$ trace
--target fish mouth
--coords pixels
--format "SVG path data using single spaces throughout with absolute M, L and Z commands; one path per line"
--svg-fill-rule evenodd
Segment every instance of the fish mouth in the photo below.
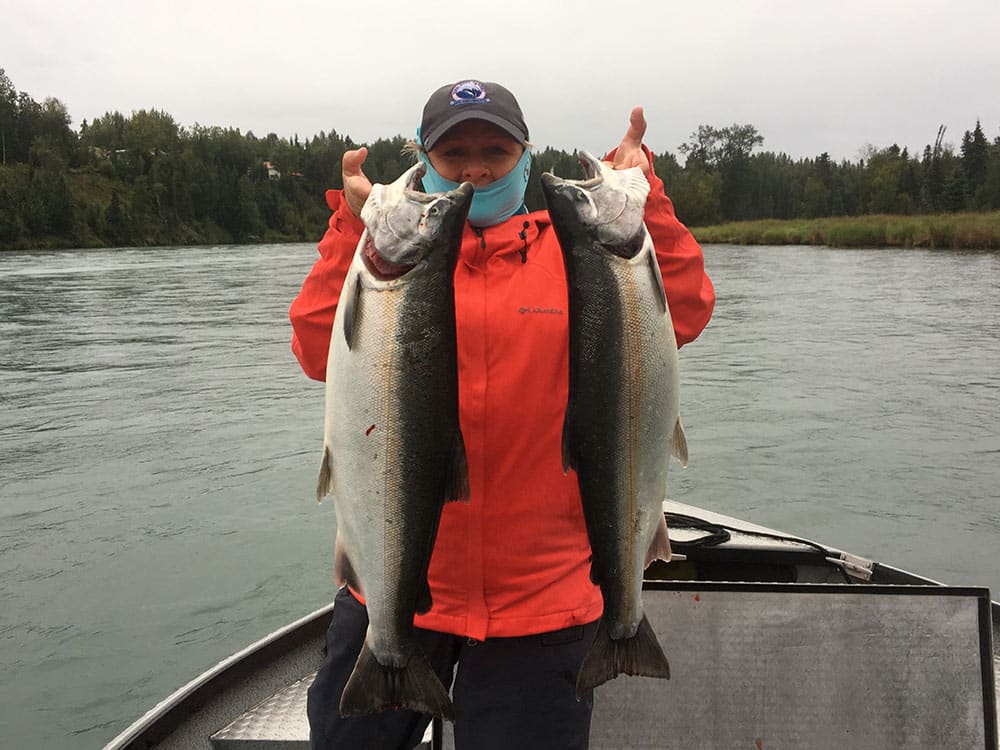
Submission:
M 455 200 L 463 200 L 475 191 L 473 183 L 467 181 L 463 182 L 455 189 L 442 193 L 434 193 L 428 194 L 424 188 L 422 180 L 426 173 L 427 167 L 423 162 L 418 162 L 411 170 L 403 187 L 407 198 L 417 203 L 428 204 L 440 199 L 443 194 Z
M 422 162 L 418 161 L 411 170 L 405 184 L 405 191 L 422 194 L 426 194 L 423 188 L 422 179 L 426 172 L 426 165 Z
M 450 206 L 470 201 L 475 189 L 471 183 L 465 181 L 455 189 L 444 193 L 426 193 L 423 188 L 422 180 L 427 168 L 423 162 L 418 162 L 407 171 L 402 182 L 403 201 L 416 205 L 409 213 L 412 218 L 415 211 L 420 211 L 419 222 L 414 226 L 404 217 L 402 226 L 395 224 L 392 211 L 382 218 L 381 225 L 401 244 L 420 243 L 415 239 L 424 233 L 429 214 L 439 214 L 435 204 L 442 203 L 446 212 Z M 406 253 L 406 259 L 399 257 L 400 262 L 395 262 L 383 256 L 374 245 L 373 234 L 368 232 L 361 254 L 364 265 L 373 278 L 382 281 L 389 281 L 400 278 L 420 264 L 425 253 L 419 251 Z
M 585 151 L 581 151 L 578 159 L 583 169 L 585 175 L 585 179 L 576 183 L 584 189 L 589 189 L 594 188 L 603 183 L 604 179 L 600 170 L 600 161 L 590 153 Z
M 587 151 L 579 151 L 578 160 L 584 172 L 584 179 L 561 178 L 550 172 L 542 173 L 541 180 L 544 187 L 554 193 L 573 196 L 572 200 L 583 222 L 591 227 L 600 227 L 616 223 L 625 212 L 628 206 L 628 196 L 614 189 L 609 192 L 602 190 L 606 185 L 605 172 L 609 167 Z M 598 192 L 602 196 L 599 209 L 595 202 Z M 583 203 L 590 204 L 585 211 Z
M 568 186 L 572 186 L 589 192 L 603 184 L 604 179 L 600 171 L 600 162 L 586 151 L 581 151 L 578 160 L 583 169 L 584 179 L 574 179 L 557 176 L 553 171 L 543 173 L 540 180 L 547 186 L 556 190 Z
M 379 254 L 370 234 L 366 234 L 366 240 L 362 252 L 362 258 L 368 272 L 376 279 L 382 281 L 389 281 L 401 277 L 417 265 L 416 263 L 406 264 L 399 264 L 391 262 Z

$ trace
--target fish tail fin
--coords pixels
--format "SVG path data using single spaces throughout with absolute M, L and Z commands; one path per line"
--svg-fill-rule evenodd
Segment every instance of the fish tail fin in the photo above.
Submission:
M 595 639 L 583 661 L 576 684 L 576 694 L 579 701 L 590 690 L 622 674 L 645 676 L 666 679 L 670 678 L 669 664 L 645 614 L 634 636 L 617 640 L 611 638 L 603 620 L 599 624 Z
M 366 642 L 362 648 L 356 665 L 343 691 L 340 704 L 340 712 L 342 717 L 366 715 L 390 709 L 408 709 L 454 721 L 454 708 L 448 693 L 425 656 L 416 650 L 404 667 L 387 667 L 380 664 Z
M 332 489 L 333 481 L 332 460 L 328 446 L 324 446 L 323 457 L 321 462 L 320 473 L 318 479 L 316 497 L 319 504 L 329 494 Z
M 671 441 L 672 447 L 672 454 L 679 460 L 683 467 L 687 467 L 688 459 L 688 450 L 685 433 L 679 416 L 678 416 L 673 433 Z

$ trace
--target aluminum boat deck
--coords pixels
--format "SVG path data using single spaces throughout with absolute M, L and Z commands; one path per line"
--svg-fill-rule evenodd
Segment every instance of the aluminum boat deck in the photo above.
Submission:
M 647 612 L 672 663 L 671 681 L 621 677 L 597 689 L 590 745 L 594 750 L 620 748 L 810 747 L 815 749 L 940 747 L 996 750 L 1000 669 L 1000 608 L 985 589 L 953 587 L 749 523 L 670 501 L 665 503 L 674 549 L 686 560 L 650 566 L 644 599 Z M 330 606 L 292 624 L 225 661 L 175 693 L 107 745 L 106 750 L 130 748 L 210 748 L 236 750 L 280 750 L 309 747 L 304 696 L 319 663 Z M 426 737 L 426 748 L 452 748 L 450 725 L 434 722 Z

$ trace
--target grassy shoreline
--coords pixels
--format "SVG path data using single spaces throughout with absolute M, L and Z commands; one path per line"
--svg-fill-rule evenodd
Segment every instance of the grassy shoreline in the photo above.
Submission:
M 901 247 L 906 248 L 1000 250 L 1000 211 L 995 212 L 922 215 L 871 215 L 852 217 L 782 220 L 760 220 L 690 228 L 700 243 L 713 244 L 774 245 L 824 245 L 847 248 Z
M 758 220 L 690 228 L 697 240 L 703 244 L 774 245 L 819 245 L 844 248 L 878 248 L 882 247 L 944 249 L 1000 250 L 1000 210 L 995 212 L 922 215 L 874 215 L 783 220 Z M 309 242 L 313 239 L 272 233 L 249 242 L 237 242 L 214 226 L 190 226 L 176 242 L 146 241 L 132 242 L 127 246 L 178 246 L 188 244 L 254 244 L 262 242 Z M 113 247 L 104 244 L 92 236 L 76 243 L 63 237 L 48 236 L 22 239 L 10 246 L 0 243 L 0 252 L 17 251 Z

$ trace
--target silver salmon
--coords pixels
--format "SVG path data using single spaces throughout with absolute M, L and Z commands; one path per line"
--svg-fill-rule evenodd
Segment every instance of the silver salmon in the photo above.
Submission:
M 677 346 L 663 284 L 650 236 L 642 219 L 650 184 L 638 168 L 617 171 L 583 151 L 584 180 L 561 179 L 549 173 L 542 176 L 543 191 L 564 256 L 569 294 L 569 393 L 563 432 L 563 468 L 577 470 L 592 555 L 591 579 L 601 588 L 605 608 L 595 637 L 577 678 L 577 697 L 620 674 L 669 678 L 669 663 L 643 611 L 641 592 L 644 569 L 655 559 L 670 560 L 670 547 L 662 506 L 666 494 L 667 470 L 671 453 L 687 464 L 687 448 L 679 417 L 679 384 Z
M 333 325 L 327 370 L 324 444 L 317 498 L 332 494 L 337 520 L 335 577 L 364 593 L 370 622 L 361 654 L 341 696 L 340 711 L 343 716 L 362 715 L 400 707 L 453 719 L 453 707 L 447 691 L 413 640 L 413 614 L 427 612 L 432 605 L 427 571 L 442 509 L 446 501 L 468 498 L 467 466 L 458 415 L 458 388 L 453 276 L 474 187 L 469 182 L 448 193 L 426 194 L 416 189 L 425 167 L 418 163 L 390 185 L 375 185 L 361 213 L 365 228 L 346 278 Z

